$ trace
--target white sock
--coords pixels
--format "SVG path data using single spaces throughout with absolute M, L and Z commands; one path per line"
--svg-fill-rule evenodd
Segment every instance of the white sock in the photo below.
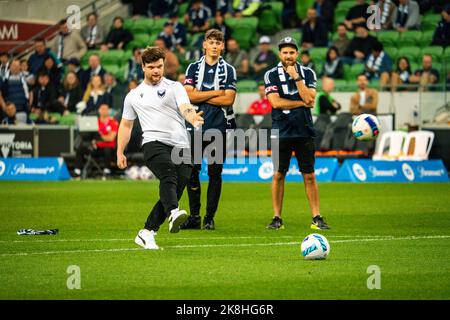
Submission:
M 171 210 L 171 215 L 179 211 L 179 208 L 174 208 L 176 209 Z

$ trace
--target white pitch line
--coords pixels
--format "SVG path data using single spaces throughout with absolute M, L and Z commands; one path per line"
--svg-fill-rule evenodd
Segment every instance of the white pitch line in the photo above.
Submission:
M 68 242 L 127 242 L 132 240 L 132 238 L 113 238 L 109 239 L 105 238 L 93 239 L 64 239 L 42 240 L 35 240 L 35 238 L 31 238 L 28 240 L 0 240 L 0 243 L 45 243 Z M 299 238 L 295 234 L 290 236 L 242 236 L 220 237 L 194 237 L 190 238 L 186 237 L 158 237 L 158 240 L 211 240 L 238 239 L 268 239 L 291 238 Z M 384 238 L 393 237 L 395 236 L 385 235 L 330 235 L 329 238 Z
M 114 248 L 112 249 L 99 249 L 77 250 L 63 250 L 57 251 L 35 252 L 24 252 L 0 254 L 0 257 L 25 256 L 36 255 L 47 255 L 56 254 L 75 253 L 120 252 L 144 250 L 140 248 Z M 178 245 L 161 247 L 161 249 L 168 248 L 172 249 L 195 248 L 225 247 L 243 247 L 266 246 L 300 245 L 302 242 L 277 242 L 273 243 L 256 243 L 234 244 L 215 244 L 193 245 Z M 358 239 L 336 240 L 330 242 L 334 244 L 338 243 L 355 242 L 395 241 L 396 240 L 409 240 L 432 239 L 446 239 L 450 238 L 450 235 L 438 235 L 434 236 L 415 236 L 395 237 L 389 236 L 385 238 L 380 237 L 372 238 Z

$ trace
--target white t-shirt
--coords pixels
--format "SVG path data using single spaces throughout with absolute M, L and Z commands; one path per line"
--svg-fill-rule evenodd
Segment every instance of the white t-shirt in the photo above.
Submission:
M 153 141 L 159 141 L 165 144 L 180 148 L 189 148 L 190 146 L 184 118 L 178 109 L 180 105 L 190 103 L 187 93 L 181 83 L 169 80 L 163 77 L 161 81 L 156 85 L 151 85 L 147 84 L 143 81 L 138 87 L 130 91 L 125 98 L 122 118 L 129 120 L 134 120 L 138 116 L 143 133 L 143 140 L 142 144 Z

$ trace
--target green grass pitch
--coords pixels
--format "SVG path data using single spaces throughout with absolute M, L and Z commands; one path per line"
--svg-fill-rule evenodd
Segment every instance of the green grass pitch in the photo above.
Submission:
M 306 261 L 301 257 L 300 244 L 303 238 L 310 233 L 310 215 L 302 183 L 288 183 L 286 187 L 283 217 L 287 229 L 275 231 L 265 229 L 272 216 L 270 183 L 224 183 L 215 231 L 185 230 L 177 234 L 169 234 L 166 222 L 157 235 L 158 244 L 165 250 L 147 252 L 134 244 L 134 237 L 143 224 L 151 207 L 158 197 L 158 184 L 154 182 L 110 181 L 72 181 L 58 183 L 0 182 L 0 299 L 450 299 L 450 184 L 374 184 L 320 183 L 321 211 L 333 229 L 323 233 L 332 245 L 329 259 L 322 261 Z M 21 228 L 47 229 L 60 228 L 57 236 L 17 236 L 16 231 Z M 368 290 L 367 283 L 372 274 L 366 272 L 371 265 L 379 266 L 381 289 Z M 68 290 L 69 266 L 79 266 L 81 289 Z M 186 193 L 181 200 L 181 208 L 187 208 Z M 204 184 L 202 197 L 205 204 L 206 189 Z

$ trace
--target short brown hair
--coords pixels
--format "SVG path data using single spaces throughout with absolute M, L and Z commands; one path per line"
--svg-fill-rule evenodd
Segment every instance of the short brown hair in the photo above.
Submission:
M 148 46 L 144 51 L 142 54 L 142 64 L 150 63 L 155 62 L 161 59 L 165 60 L 165 54 L 164 50 L 158 47 L 152 47 Z
M 205 40 L 212 39 L 222 42 L 224 42 L 224 33 L 221 31 L 217 29 L 209 29 L 205 34 Z

